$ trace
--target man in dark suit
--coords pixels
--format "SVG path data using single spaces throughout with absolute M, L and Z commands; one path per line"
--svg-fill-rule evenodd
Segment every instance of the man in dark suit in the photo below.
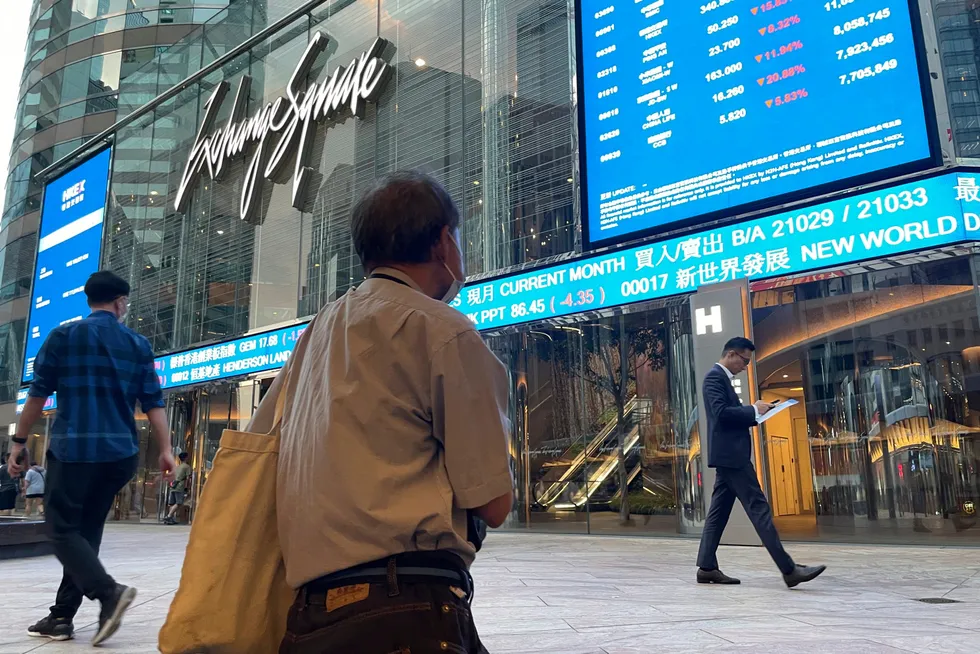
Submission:
M 751 462 L 752 444 L 750 430 L 774 405 L 759 401 L 750 406 L 743 406 L 733 386 L 733 378 L 748 367 L 755 347 L 749 339 L 737 337 L 726 342 L 722 358 L 705 376 L 702 391 L 708 426 L 708 466 L 716 469 L 716 481 L 700 544 L 697 583 L 740 584 L 739 580 L 725 575 L 718 567 L 716 552 L 736 498 L 740 501 L 763 543 L 783 575 L 785 583 L 791 588 L 814 579 L 825 570 L 825 566 L 810 567 L 796 564 L 784 549 L 773 523 L 770 505 L 760 486 L 756 472 Z

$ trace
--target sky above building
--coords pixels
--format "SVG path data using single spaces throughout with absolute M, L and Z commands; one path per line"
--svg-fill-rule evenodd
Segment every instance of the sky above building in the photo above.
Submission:
M 25 58 L 24 50 L 27 36 L 29 18 L 32 4 L 31 0 L 2 0 L 3 8 L 3 19 L 0 23 L 0 77 L 0 154 L 0 172 L 2 170 L 0 202 L 1 206 L 6 194 L 6 185 L 10 148 L 15 130 L 15 117 L 17 100 Z

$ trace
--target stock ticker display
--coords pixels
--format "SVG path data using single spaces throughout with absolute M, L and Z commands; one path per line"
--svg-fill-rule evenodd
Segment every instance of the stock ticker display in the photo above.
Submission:
M 705 285 L 741 279 L 755 280 L 782 276 L 980 239 L 980 174 L 961 172 L 934 177 L 673 239 L 557 265 L 488 282 L 472 282 L 452 305 L 467 315 L 481 331 L 695 291 Z
M 284 365 L 306 328 L 307 322 L 243 337 L 231 341 L 204 346 L 181 352 L 156 356 L 154 365 L 161 387 L 165 390 L 278 369 Z M 28 396 L 27 388 L 18 392 L 16 408 L 18 414 L 22 411 Z M 44 406 L 46 411 L 57 407 L 57 397 L 52 395 Z
M 156 357 L 155 366 L 162 388 L 167 389 L 277 369 L 284 365 L 306 327 L 304 323 L 267 332 L 251 335 L 223 343 L 206 346 L 183 352 Z
M 584 134 L 588 239 L 592 244 L 610 242 L 700 216 L 724 212 L 887 169 L 929 160 L 931 151 L 909 0 L 583 0 L 581 4 L 581 90 Z
M 971 241 L 980 240 L 980 173 L 954 172 L 704 232 L 598 256 L 592 256 L 490 281 L 472 281 L 451 305 L 466 315 L 481 332 L 694 291 L 705 285 L 746 278 L 756 281 Z M 288 359 L 307 324 L 295 325 L 156 358 L 156 368 L 162 387 L 170 389 L 280 368 Z M 26 388 L 18 395 L 17 412 L 21 410 L 27 397 Z M 56 406 L 53 397 L 45 408 Z

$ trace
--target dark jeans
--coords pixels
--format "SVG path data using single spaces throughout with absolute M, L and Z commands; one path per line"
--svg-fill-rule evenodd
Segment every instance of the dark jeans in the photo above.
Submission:
M 348 585 L 329 591 L 318 592 L 301 590 L 289 614 L 286 634 L 280 647 L 279 654 L 456 654 L 488 654 L 478 637 L 470 608 L 470 597 L 461 589 L 443 581 L 424 581 L 414 577 L 410 582 L 400 576 L 394 587 L 387 582 Z
M 713 570 L 718 568 L 717 549 L 736 499 L 740 501 L 760 538 L 779 569 L 784 575 L 793 571 L 795 564 L 783 547 L 773 522 L 770 505 L 761 488 L 754 468 L 751 464 L 743 468 L 716 468 L 716 479 L 710 506 L 703 530 L 697 564 L 702 569 Z
M 83 595 L 93 600 L 101 600 L 115 589 L 115 581 L 105 570 L 98 558 L 105 522 L 116 495 L 132 478 L 136 471 L 138 455 L 114 462 L 81 463 L 61 462 L 49 451 L 45 491 L 45 521 L 57 557 L 64 568 L 63 578 L 51 614 L 57 617 L 73 618 L 82 602 Z

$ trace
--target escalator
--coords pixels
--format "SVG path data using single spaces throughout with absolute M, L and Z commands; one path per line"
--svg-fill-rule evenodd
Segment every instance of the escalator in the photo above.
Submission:
M 568 510 L 573 510 L 585 505 L 616 469 L 618 465 L 618 456 L 616 440 L 617 417 L 614 417 L 605 425 L 578 455 L 574 457 L 559 479 L 546 487 L 536 498 L 537 505 L 542 508 L 558 508 Z M 633 427 L 624 439 L 624 454 L 628 457 L 639 450 L 639 425 Z M 599 466 L 584 484 L 581 480 L 586 463 L 597 458 L 601 459 Z M 623 417 L 628 421 L 637 406 L 636 396 L 626 403 Z M 642 466 L 638 463 L 630 470 L 629 479 L 634 479 L 640 472 Z M 564 497 L 564 501 L 558 502 Z

